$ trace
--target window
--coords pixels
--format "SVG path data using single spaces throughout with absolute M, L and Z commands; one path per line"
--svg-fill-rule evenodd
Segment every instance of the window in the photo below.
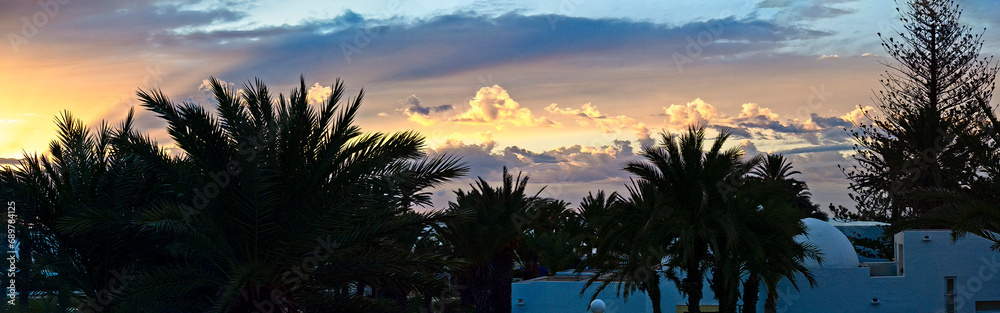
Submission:
M 976 307 L 976 312 L 979 313 L 996 312 L 1000 312 L 1000 301 L 978 301 L 975 303 Z
M 945 305 L 946 306 L 945 311 L 947 313 L 956 313 L 955 304 L 955 277 L 945 277 L 946 282 Z

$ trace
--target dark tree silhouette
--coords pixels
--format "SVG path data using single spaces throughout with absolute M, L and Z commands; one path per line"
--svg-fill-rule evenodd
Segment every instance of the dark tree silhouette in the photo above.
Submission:
M 939 201 L 915 196 L 912 191 L 920 189 L 958 190 L 970 184 L 980 166 L 978 160 L 969 157 L 983 144 L 975 129 L 987 119 L 980 106 L 981 101 L 989 102 L 994 88 L 994 78 L 998 70 L 990 58 L 979 58 L 984 37 L 959 21 L 962 12 L 953 0 L 912 0 L 900 11 L 903 28 L 895 38 L 879 33 L 884 49 L 897 63 L 882 63 L 889 68 L 880 79 L 883 89 L 874 94 L 874 101 L 881 114 L 865 114 L 873 121 L 873 125 L 858 125 L 860 130 L 851 132 L 856 144 L 854 159 L 857 165 L 842 170 L 851 181 L 852 198 L 858 203 L 857 208 L 861 216 L 878 215 L 890 223 L 926 213 L 939 205 Z

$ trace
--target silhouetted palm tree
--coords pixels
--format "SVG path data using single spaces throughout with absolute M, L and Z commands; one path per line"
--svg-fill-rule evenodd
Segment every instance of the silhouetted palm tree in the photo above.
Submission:
M 581 208 L 587 208 L 582 211 L 593 225 L 596 235 L 593 244 L 597 251 L 585 261 L 584 265 L 588 266 L 596 271 L 587 281 L 581 291 L 582 296 L 596 281 L 600 283 L 590 299 L 595 300 L 597 295 L 611 285 L 615 285 L 615 292 L 627 300 L 634 292 L 645 292 L 649 298 L 655 313 L 661 313 L 660 272 L 666 270 L 665 277 L 669 278 L 673 277 L 671 269 L 665 269 L 663 262 L 671 243 L 676 238 L 669 238 L 671 233 L 665 233 L 659 228 L 664 226 L 662 221 L 651 221 L 651 217 L 657 214 L 658 206 L 655 187 L 647 181 L 640 180 L 628 186 L 629 196 L 623 199 L 613 193 L 610 198 L 605 199 L 601 191 L 596 198 L 589 194 Z M 661 243 L 657 240 L 668 240 Z M 578 272 L 585 268 L 579 267 Z
M 794 237 L 806 234 L 806 229 L 795 210 L 773 193 L 761 192 L 756 194 L 758 201 L 751 201 L 744 207 L 749 214 L 744 215 L 744 223 L 750 230 L 746 232 L 752 235 L 752 240 L 744 242 L 740 250 L 742 254 L 740 259 L 746 279 L 743 283 L 743 313 L 756 312 L 760 284 L 764 284 L 767 296 L 764 306 L 773 310 L 777 299 L 777 283 L 783 279 L 788 279 L 794 288 L 798 289 L 798 279 L 803 276 L 811 286 L 815 286 L 816 282 L 811 272 L 804 265 L 805 259 L 813 259 L 822 264 L 822 254 L 813 244 L 797 242 Z M 763 200 L 766 196 L 776 200 Z M 764 203 L 758 206 L 754 203 Z
M 690 127 L 686 133 L 677 137 L 662 132 L 660 145 L 644 147 L 641 155 L 647 160 L 629 162 L 625 169 L 639 178 L 639 187 L 648 184 L 649 188 L 640 188 L 647 200 L 655 205 L 654 213 L 647 217 L 649 222 L 659 224 L 655 233 L 644 234 L 639 236 L 652 242 L 669 243 L 673 246 L 670 250 L 671 263 L 676 265 L 687 274 L 678 287 L 688 298 L 688 312 L 699 312 L 705 270 L 711 259 L 712 248 L 719 244 L 718 239 L 723 232 L 731 227 L 731 220 L 723 218 L 726 202 L 734 198 L 740 180 L 745 171 L 740 169 L 742 153 L 739 146 L 724 150 L 723 146 L 729 137 L 729 132 L 722 131 L 708 150 L 702 150 L 707 140 L 705 127 Z
M 811 196 L 807 184 L 803 181 L 794 178 L 791 176 L 802 173 L 793 169 L 791 162 L 784 156 L 780 154 L 767 154 L 757 166 L 753 167 L 751 174 L 757 178 L 764 181 L 777 182 L 781 188 L 784 188 L 784 197 L 788 198 L 790 204 L 800 212 L 801 218 L 811 217 L 823 220 L 828 220 L 827 215 L 821 211 L 818 205 L 812 203 Z
M 18 277 L 23 284 L 22 295 L 55 292 L 63 309 L 75 306 L 87 310 L 103 311 L 112 310 L 124 287 L 130 283 L 130 278 L 147 265 L 170 259 L 163 251 L 163 236 L 152 234 L 132 222 L 134 218 L 153 209 L 150 203 L 164 199 L 166 179 L 152 168 L 121 149 L 115 144 L 132 131 L 132 111 L 117 129 L 103 123 L 94 133 L 67 111 L 56 119 L 58 139 L 49 144 L 49 156 L 26 154 L 18 167 L 4 170 L 4 180 L 19 199 L 19 236 L 22 267 Z M 42 270 L 55 276 L 41 275 Z
M 526 228 L 515 252 L 519 263 L 523 269 L 522 279 L 531 279 L 540 276 L 540 270 L 542 266 L 550 271 L 555 270 L 564 270 L 573 267 L 579 259 L 578 253 L 584 237 L 579 233 L 581 225 L 576 213 L 568 209 L 569 203 L 559 200 L 547 201 L 529 214 Z
M 390 310 L 348 290 L 360 285 L 393 292 L 408 292 L 433 282 L 448 264 L 434 253 L 420 253 L 397 240 L 445 219 L 442 213 L 410 213 L 408 205 L 426 198 L 412 192 L 456 177 L 465 170 L 456 159 L 446 156 L 423 161 L 423 138 L 414 132 L 384 133 L 362 133 L 353 121 L 361 105 L 363 92 L 343 106 L 340 101 L 346 89 L 338 79 L 328 100 L 317 108 L 308 105 L 305 81 L 287 97 L 279 95 L 276 100 L 259 80 L 237 92 L 214 78 L 210 81 L 218 107 L 215 115 L 194 104 L 175 105 L 159 90 L 142 90 L 137 93 L 144 106 L 167 122 L 170 136 L 182 151 L 177 168 L 185 179 L 173 184 L 167 200 L 153 202 L 155 207 L 135 220 L 144 229 L 173 236 L 166 250 L 182 261 L 149 269 L 130 284 L 122 303 L 125 311 L 191 311 L 244 312 L 255 310 L 295 312 L 301 309 L 343 310 L 348 312 Z M 133 136 L 127 141 L 141 161 L 156 166 L 174 161 Z
M 470 191 L 456 190 L 456 202 L 450 202 L 447 212 L 457 215 L 466 215 L 467 219 L 447 221 L 436 226 L 436 233 L 453 248 L 453 255 L 465 260 L 470 264 L 457 274 L 460 280 L 465 286 L 461 293 L 462 305 L 467 308 L 474 308 L 476 312 L 511 312 L 511 289 L 513 266 L 515 251 L 529 224 L 534 212 L 551 200 L 539 197 L 541 190 L 533 195 L 526 194 L 528 176 L 523 177 L 519 174 L 516 179 L 504 167 L 502 185 L 494 187 L 480 177 Z

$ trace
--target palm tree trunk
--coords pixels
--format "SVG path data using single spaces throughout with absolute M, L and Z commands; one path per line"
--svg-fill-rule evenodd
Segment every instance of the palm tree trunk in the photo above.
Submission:
M 427 292 L 425 292 L 423 296 L 424 300 L 423 307 L 425 312 L 432 312 L 433 302 L 433 297 L 431 293 Z M 444 301 L 444 299 L 441 300 Z
M 756 313 L 757 304 L 759 297 L 760 277 L 756 275 L 751 274 L 743 285 L 743 309 L 742 313 Z
M 777 312 L 777 308 L 776 304 L 777 296 L 776 292 L 771 292 L 769 291 L 766 299 L 764 309 L 764 313 L 775 313 Z
M 28 307 L 30 292 L 41 288 L 31 279 L 30 270 L 33 266 L 33 261 L 32 256 L 35 245 L 35 241 L 29 226 L 25 225 L 18 228 L 20 244 L 18 253 L 19 257 L 17 261 L 20 264 L 17 264 L 19 272 L 17 278 L 19 285 L 27 287 L 16 296 L 17 303 L 22 307 Z M 64 293 L 60 291 L 60 296 Z
M 57 296 L 57 303 L 62 312 L 70 312 L 70 308 L 72 308 L 73 301 L 71 300 L 70 293 L 65 290 L 59 290 Z M 24 307 L 29 307 L 26 303 Z
M 729 299 L 732 297 L 729 295 L 730 291 L 724 283 L 724 278 L 726 274 L 722 272 L 718 266 L 712 266 L 712 277 L 710 281 L 710 287 L 719 303 L 718 310 L 722 313 L 733 313 L 733 309 L 730 305 Z
M 408 305 L 408 293 L 404 291 L 395 291 L 391 293 L 395 299 L 396 304 L 397 308 L 401 309 L 405 309 Z
M 524 274 L 522 278 L 525 280 L 536 278 L 540 276 L 540 272 L 538 258 L 537 256 L 533 256 L 527 261 L 524 270 Z
M 693 265 L 689 265 L 686 269 L 686 275 L 687 275 L 682 283 L 688 298 L 688 313 L 701 313 L 700 308 L 700 301 L 703 296 L 703 274 L 700 270 L 700 266 L 697 264 Z
M 489 294 L 489 300 L 488 302 L 490 306 L 488 310 L 481 310 L 477 309 L 477 312 L 511 312 L 512 308 L 511 297 L 511 288 L 513 272 L 512 273 L 513 263 L 513 252 L 509 250 L 500 253 L 492 259 L 492 271 L 490 271 Z
M 358 281 L 355 293 L 356 298 L 357 297 L 363 297 L 365 293 L 366 286 L 365 283 L 359 282 Z
M 653 309 L 653 313 L 662 313 L 661 302 L 661 291 L 659 285 L 659 275 L 654 272 L 650 279 L 645 283 L 648 295 L 650 299 Z
M 489 293 L 487 286 L 488 265 L 470 265 L 467 286 L 460 290 L 461 304 L 463 309 L 474 308 L 478 311 L 481 310 L 485 311 L 488 306 L 487 300 Z

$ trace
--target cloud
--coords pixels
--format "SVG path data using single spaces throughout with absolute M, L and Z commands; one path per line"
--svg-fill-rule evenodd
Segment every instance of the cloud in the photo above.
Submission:
M 460 140 L 453 139 L 449 139 L 444 143 L 437 147 L 430 149 L 428 155 L 431 157 L 444 154 L 452 155 L 461 157 L 461 161 L 471 168 L 468 177 L 473 177 L 486 176 L 495 171 L 499 171 L 505 164 L 497 156 L 492 153 L 496 143 L 491 140 L 478 144 L 467 144 Z
M 595 119 L 605 119 L 606 117 L 601 114 L 596 106 L 594 106 L 590 103 L 586 103 L 582 105 L 580 109 L 568 109 L 558 108 L 558 104 L 554 103 L 545 108 L 545 110 L 551 113 L 554 113 L 566 115 L 572 115 L 586 118 Z
M 829 5 L 844 2 L 850 2 L 854 0 L 828 1 L 830 0 L 763 0 L 758 5 L 759 8 L 781 9 L 775 18 L 782 21 L 789 19 L 808 20 L 831 18 L 853 13 L 854 10 L 838 8 Z
M 796 170 L 800 170 L 803 179 L 808 182 L 811 188 L 816 188 L 819 184 L 832 183 L 841 186 L 841 192 L 847 193 L 843 187 L 849 183 L 844 174 L 837 165 L 846 166 L 854 162 L 845 150 L 830 149 L 825 151 L 819 150 L 811 152 L 782 152 L 792 163 Z
M 835 151 L 850 151 L 853 149 L 853 145 L 826 145 L 822 146 L 813 146 L 797 148 L 789 149 L 780 151 L 777 153 L 787 154 L 785 155 L 808 153 L 820 152 Z
M 651 130 L 647 127 L 645 123 L 639 123 L 633 126 L 636 131 L 636 135 L 638 139 L 639 147 L 642 148 L 642 147 L 651 146 L 655 144 L 655 140 L 651 137 Z
M 729 133 L 734 138 L 745 138 L 749 139 L 754 137 L 752 133 L 746 128 L 740 127 L 734 127 L 719 125 L 710 125 L 709 128 L 714 129 L 720 132 L 725 131 Z
M 331 87 L 327 86 L 321 86 L 318 82 L 308 89 L 308 96 L 307 100 L 309 104 L 315 105 L 325 103 L 332 93 Z
M 388 114 L 384 112 L 381 112 L 376 115 L 379 117 L 387 117 L 388 115 Z
M 0 165 L 19 165 L 20 160 L 19 159 L 11 158 L 0 158 Z
M 618 130 L 629 129 L 636 131 L 639 138 L 643 137 L 642 133 L 644 132 L 645 124 L 639 123 L 633 118 L 624 115 L 608 116 L 601 113 L 598 108 L 590 103 L 586 103 L 578 109 L 569 109 L 559 108 L 557 104 L 553 103 L 546 107 L 545 110 L 551 113 L 573 116 L 577 118 L 577 124 L 581 126 L 600 128 L 603 133 L 611 133 Z
M 701 98 L 697 98 L 685 105 L 679 105 L 673 104 L 668 107 L 664 107 L 664 115 L 668 118 L 666 122 L 670 125 L 686 127 L 689 126 L 708 125 L 717 120 L 726 118 L 726 116 L 718 111 L 712 104 L 705 103 Z
M 335 69 L 363 64 L 370 69 L 364 74 L 374 76 L 375 81 L 385 82 L 446 77 L 481 69 L 546 60 L 613 56 L 634 63 L 661 62 L 664 50 L 683 53 L 688 49 L 688 39 L 696 38 L 708 28 L 725 30 L 714 34 L 712 46 L 699 54 L 700 60 L 724 56 L 738 57 L 782 49 L 786 42 L 826 36 L 830 33 L 756 19 L 731 17 L 694 22 L 680 25 L 667 25 L 623 19 L 573 17 L 557 15 L 525 15 L 515 12 L 494 16 L 481 15 L 474 12 L 464 11 L 450 14 L 414 19 L 396 18 L 362 21 L 345 28 L 341 22 L 323 20 L 301 25 L 272 26 L 237 32 L 209 31 L 187 34 L 174 39 L 181 43 L 192 41 L 192 43 L 228 41 L 237 46 L 250 46 L 247 62 L 238 68 L 242 72 L 275 75 L 288 68 L 301 68 L 313 65 L 316 59 L 323 59 L 327 67 Z M 401 56 L 422 60 L 418 62 L 398 62 Z M 329 58 L 330 51 L 340 52 L 343 58 Z M 552 20 L 559 20 L 559 27 L 551 28 Z M 504 34 L 500 36 L 484 36 L 484 34 Z M 365 33 L 365 29 L 372 29 L 371 35 Z M 389 67 L 378 66 L 388 63 L 394 64 Z M 438 36 L 445 31 L 449 36 Z
M 857 125 L 872 125 L 872 120 L 865 115 L 870 114 L 876 109 L 870 106 L 861 107 L 859 106 L 850 112 L 840 117 L 842 119 L 850 122 Z
M 739 113 L 739 118 L 750 118 L 763 117 L 767 119 L 774 120 L 778 120 L 778 114 L 774 113 L 771 109 L 767 108 L 762 108 L 759 104 L 755 103 L 744 103 L 742 106 L 742 110 L 740 114 Z
M 525 165 L 548 163 L 559 163 L 555 156 L 535 153 L 524 149 L 519 148 L 516 146 L 506 147 L 501 153 L 505 156 L 504 160 L 510 160 L 513 158 Z M 504 162 L 509 164 L 512 162 Z
M 839 56 L 837 55 L 824 55 L 826 54 L 819 56 L 818 60 L 831 59 L 839 59 Z
M 660 116 L 666 116 L 668 125 L 675 129 L 695 125 L 702 125 L 718 131 L 727 131 L 735 138 L 762 140 L 778 140 L 783 144 L 807 143 L 814 146 L 829 145 L 838 145 L 847 143 L 851 137 L 848 131 L 854 128 L 852 121 L 868 121 L 862 113 L 873 108 L 858 109 L 839 117 L 834 116 L 824 117 L 812 112 L 806 121 L 783 118 L 776 112 L 757 103 L 744 103 L 739 113 L 734 117 L 699 99 L 695 100 L 685 105 L 673 105 L 664 108 L 664 113 Z
M 623 169 L 627 161 L 641 159 L 634 153 L 630 140 L 614 140 L 609 145 L 596 146 L 570 145 L 542 151 L 533 151 L 515 146 L 509 146 L 495 151 L 496 143 L 489 132 L 477 134 L 480 144 L 469 144 L 457 139 L 449 139 L 438 147 L 428 150 L 431 156 L 444 153 L 462 156 L 462 161 L 468 163 L 472 171 L 468 177 L 491 177 L 504 166 L 524 172 L 530 175 L 533 182 L 544 183 L 593 182 L 620 179 L 629 175 Z
M 561 127 L 561 124 L 544 117 L 535 117 L 528 108 L 522 108 L 518 102 L 514 101 L 504 89 L 497 85 L 490 87 L 483 87 L 477 91 L 476 95 L 473 99 L 469 101 L 469 107 L 466 111 L 459 114 L 450 120 L 456 122 L 465 123 L 498 125 L 506 123 L 518 126 Z
M 428 126 L 437 123 L 439 119 L 429 115 L 433 112 L 442 112 L 449 111 L 454 108 L 450 105 L 443 105 L 432 107 L 424 107 L 421 100 L 413 94 L 407 98 L 399 102 L 405 107 L 396 110 L 403 112 L 403 114 L 407 116 L 409 120 L 416 122 L 424 126 Z
M 740 146 L 742 146 L 743 151 L 747 157 L 752 157 L 757 155 L 761 153 L 760 152 L 752 141 L 748 139 L 745 139 L 740 142 Z
M 211 94 L 213 90 L 210 80 L 204 79 L 198 87 L 198 91 Z M 230 89 L 236 89 L 235 83 L 231 83 L 224 80 L 219 79 L 220 84 L 227 87 Z

